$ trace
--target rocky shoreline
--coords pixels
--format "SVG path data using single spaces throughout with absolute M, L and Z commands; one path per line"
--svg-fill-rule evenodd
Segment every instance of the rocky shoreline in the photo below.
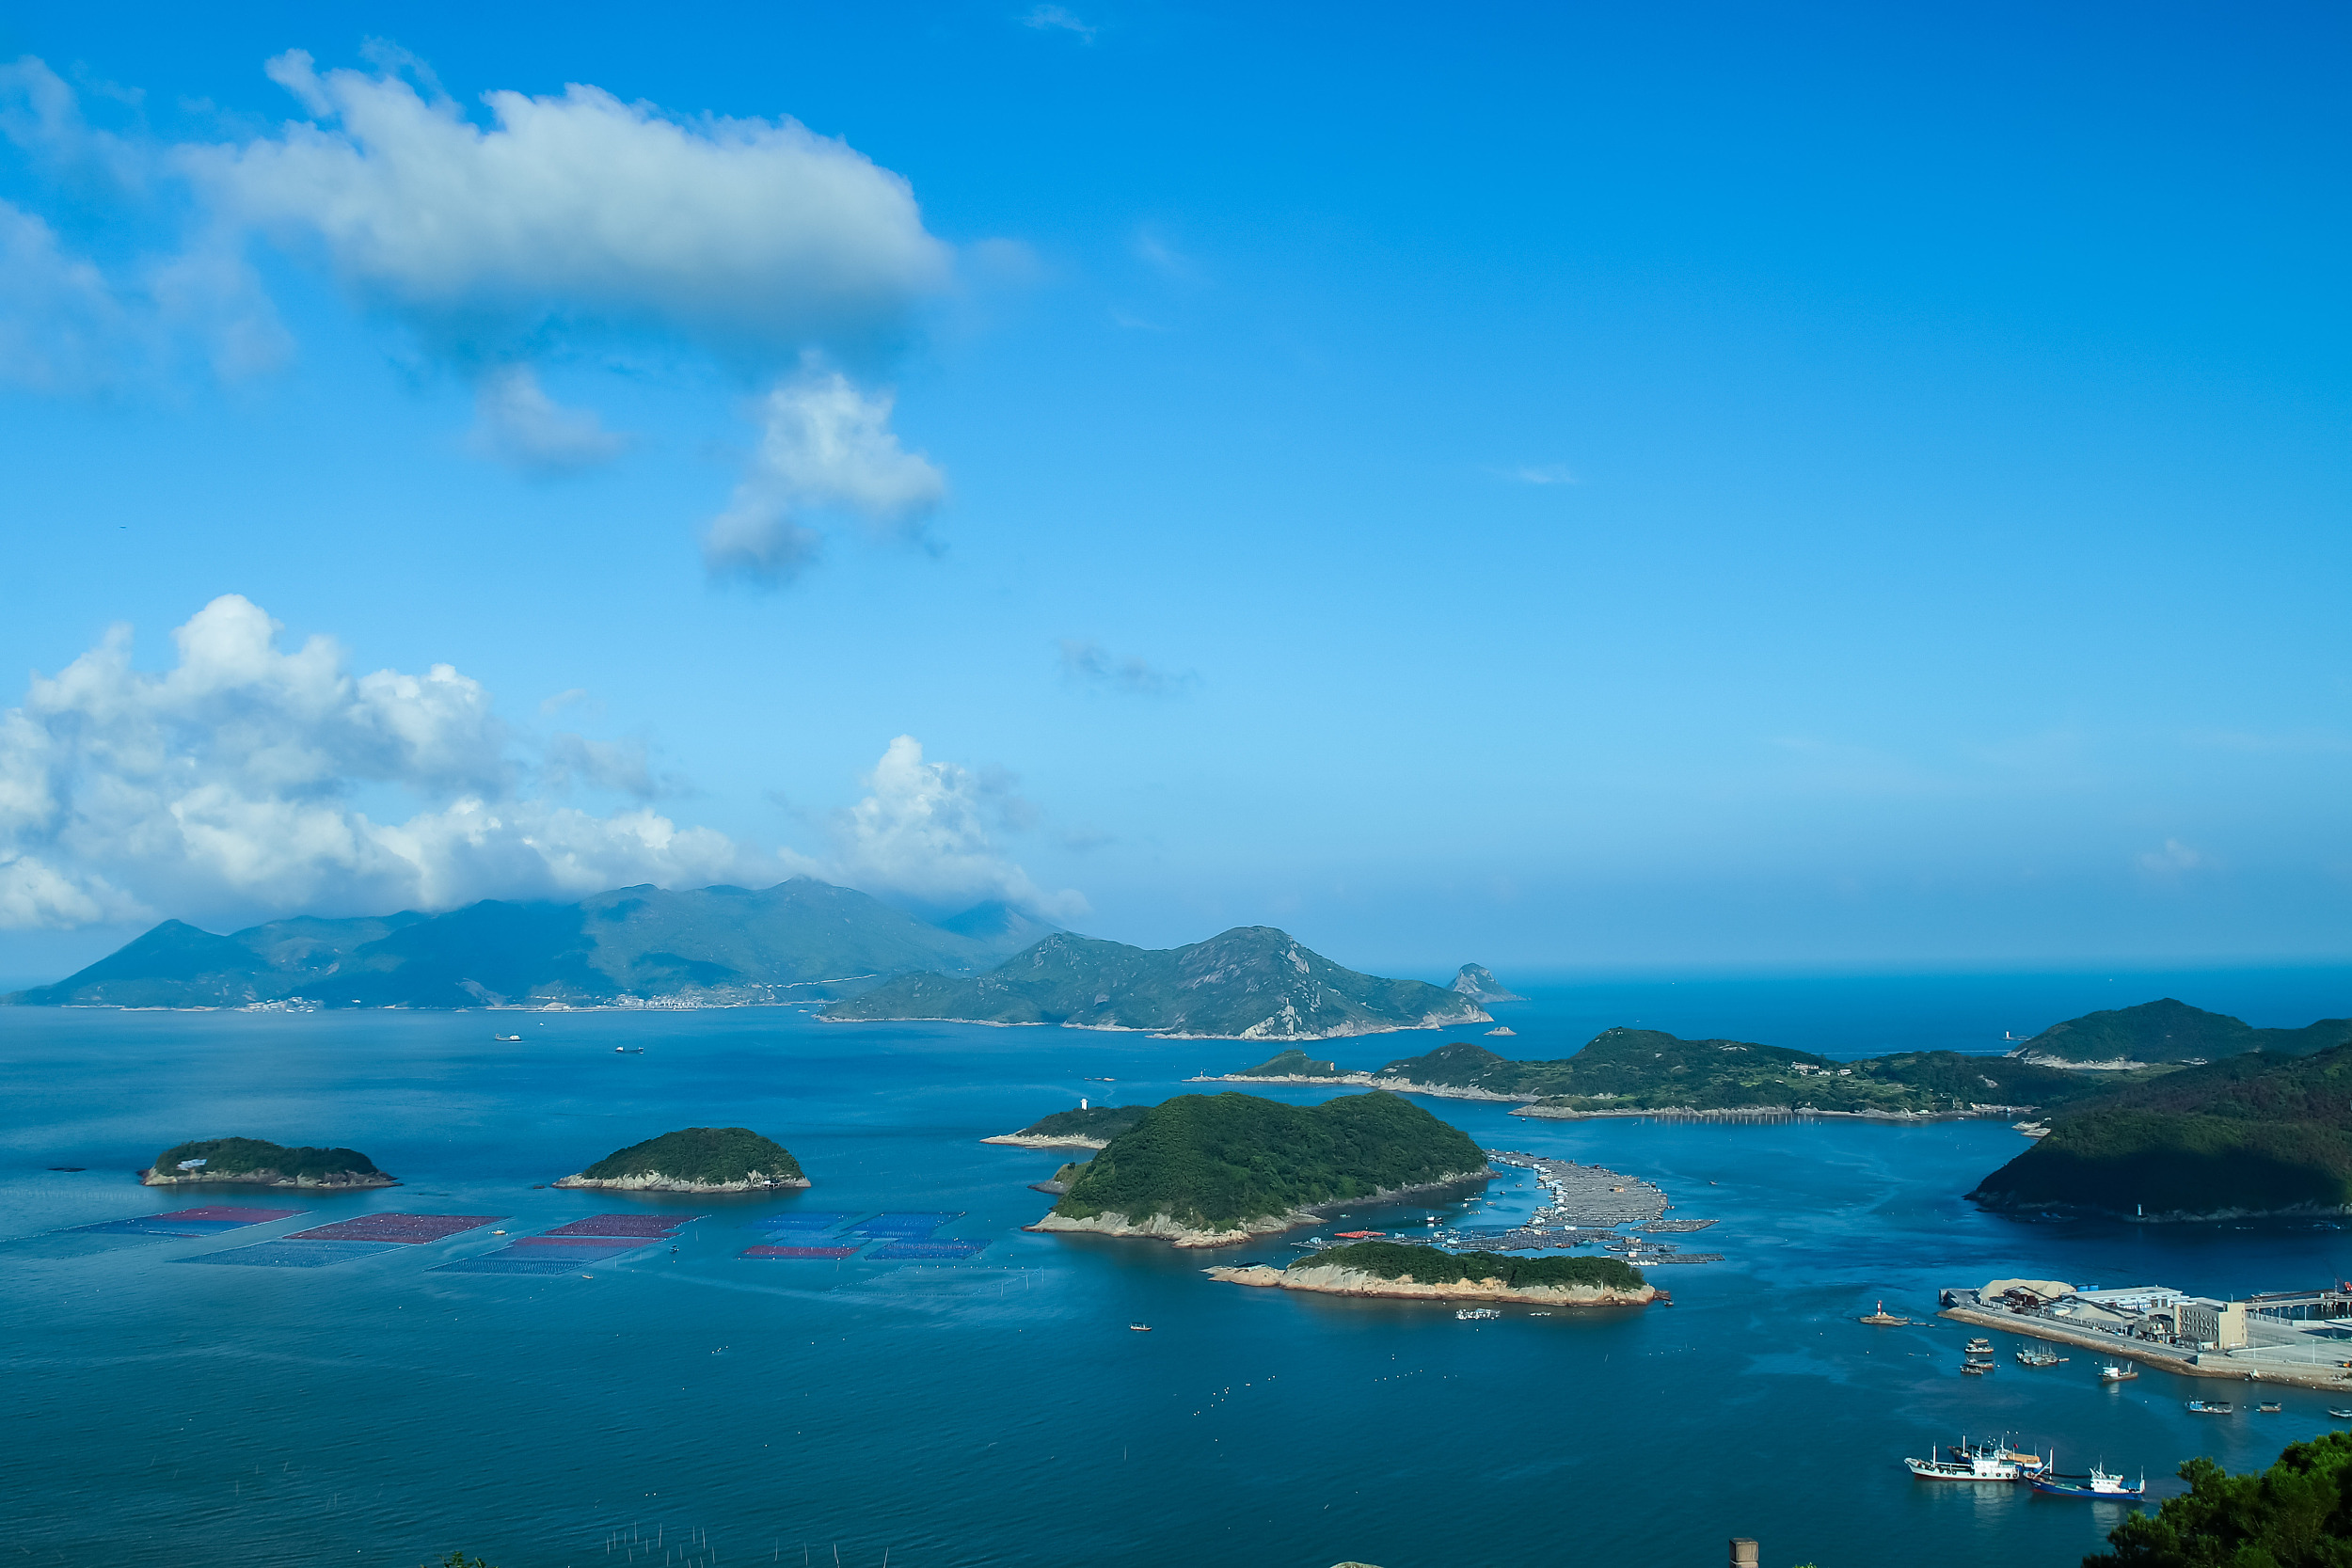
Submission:
M 1037 1136 L 1022 1133 L 1009 1133 L 986 1137 L 978 1141 L 987 1144 L 1018 1147 L 1036 1149 L 1063 1148 L 1082 1148 L 1098 1151 L 1107 1147 L 1107 1141 L 1074 1135 Z
M 244 1185 L 272 1188 L 320 1188 L 339 1190 L 387 1187 L 402 1185 L 397 1180 L 382 1172 L 334 1172 L 322 1177 L 310 1176 L 287 1177 L 274 1168 L 230 1174 L 208 1174 L 200 1170 L 183 1173 L 145 1169 L 136 1174 L 141 1184 L 149 1187 Z
M 1423 1285 L 1407 1275 L 1391 1279 L 1363 1271 L 1302 1262 L 1284 1269 L 1263 1264 L 1209 1267 L 1201 1272 L 1214 1280 L 1240 1285 L 1361 1297 L 1427 1300 L 1448 1303 L 1504 1303 L 1558 1307 L 1644 1306 L 1672 1298 L 1645 1282 L 1637 1291 L 1620 1291 L 1594 1286 L 1542 1286 L 1513 1289 L 1494 1279 Z
M 1258 1216 L 1232 1228 L 1209 1229 L 1186 1226 L 1165 1213 L 1149 1214 L 1140 1223 L 1124 1214 L 1109 1212 L 1081 1218 L 1050 1212 L 1026 1229 L 1033 1232 L 1080 1233 L 1163 1240 L 1179 1248 L 1205 1248 L 1242 1244 L 1255 1238 L 1320 1223 L 1330 1213 L 1376 1203 L 1406 1200 L 1456 1189 L 1465 1184 L 1491 1180 L 1496 1174 L 1489 1166 L 1446 1177 L 1436 1181 L 1394 1189 L 1382 1189 L 1365 1196 L 1301 1208 L 1281 1215 Z
M 643 1173 L 610 1179 L 590 1179 L 580 1173 L 560 1179 L 549 1185 L 561 1189 L 586 1189 L 689 1194 L 722 1194 L 807 1189 L 813 1184 L 806 1177 L 770 1178 L 755 1172 L 743 1180 L 725 1182 L 706 1182 L 684 1180 L 658 1173 Z

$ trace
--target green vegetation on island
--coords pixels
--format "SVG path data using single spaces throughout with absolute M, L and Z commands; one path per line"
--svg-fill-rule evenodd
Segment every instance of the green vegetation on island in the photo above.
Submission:
M 614 1152 L 578 1174 L 554 1183 L 561 1187 L 612 1186 L 642 1190 L 742 1190 L 809 1185 L 797 1160 L 780 1144 L 742 1127 L 680 1129 Z
M 2123 1008 L 2098 1011 L 2051 1026 L 2024 1043 L 2014 1054 L 2024 1060 L 2064 1064 L 2123 1062 L 2145 1064 L 2206 1063 L 2258 1051 L 2276 1056 L 2303 1055 L 2352 1041 L 2352 1019 L 2324 1019 L 2298 1029 L 2255 1028 L 2232 1016 L 2214 1013 L 2168 998 Z
M 2111 1550 L 2084 1558 L 2083 1568 L 2338 1568 L 2352 1563 L 2352 1433 L 2333 1432 L 2289 1445 L 2267 1471 L 2233 1475 L 2208 1457 L 2192 1458 L 2177 1471 L 2190 1488 L 2185 1494 L 2166 1499 L 2153 1512 L 2132 1512 L 2107 1535 Z
M 222 936 L 167 920 L 66 980 L 0 998 L 9 1004 L 185 1007 L 239 1006 L 297 1000 L 326 1007 L 393 1006 L 436 1008 L 544 1003 L 596 1004 L 624 997 L 689 994 L 708 1000 L 774 1000 L 776 988 L 794 985 L 804 1001 L 840 992 L 823 982 L 922 970 L 977 973 L 1032 942 L 1052 928 L 994 903 L 931 926 L 859 892 L 801 876 L 762 891 L 724 886 L 674 892 L 647 885 L 615 890 L 568 904 L 487 900 L 435 916 L 408 911 L 377 918 L 281 920 Z
M 1299 1107 L 1237 1092 L 1179 1096 L 1154 1107 L 1083 1167 L 1052 1213 L 1069 1221 L 1117 1215 L 1137 1225 L 1155 1215 L 1191 1230 L 1224 1231 L 1290 1215 L 1306 1209 L 1486 1173 L 1485 1156 L 1470 1136 L 1398 1096 L 1377 1091 Z
M 2341 1046 L 2313 1055 L 2280 1057 L 2263 1053 L 2236 1056 L 2111 1089 L 2052 1121 L 2050 1132 L 1980 1182 L 1971 1198 L 1989 1209 L 2073 1208 L 2153 1219 L 2352 1207 L 2352 1046 Z
M 390 1185 L 393 1181 L 364 1154 L 347 1148 L 288 1147 L 259 1139 L 233 1137 L 189 1141 L 166 1149 L 140 1178 L 148 1185 L 229 1181 L 267 1185 Z
M 1418 1284 L 1448 1284 L 1494 1280 L 1518 1291 L 1541 1287 L 1583 1287 L 1628 1291 L 1640 1290 L 1646 1282 L 1640 1271 L 1618 1259 L 1594 1257 L 1518 1257 L 1477 1251 L 1452 1253 L 1425 1246 L 1374 1240 L 1319 1250 L 1291 1263 L 1295 1268 L 1338 1268 L 1362 1272 L 1383 1279 L 1409 1279 Z
M 1418 1057 L 1391 1061 L 1375 1071 L 1376 1078 L 1536 1101 L 1535 1114 L 1595 1114 L 1670 1110 L 1795 1110 L 1888 1115 L 1967 1114 L 1979 1105 L 2008 1108 L 2050 1105 L 2106 1091 L 2114 1080 L 2092 1081 L 2078 1073 L 2010 1059 L 1938 1052 L 1907 1053 L 1847 1062 L 1792 1049 L 1720 1038 L 1687 1040 L 1661 1031 L 1616 1028 L 1604 1031 L 1565 1061 L 1513 1061 L 1470 1042 L 1454 1042 Z
M 969 979 L 933 974 L 908 975 L 826 1008 L 823 1017 L 847 1022 L 922 1020 L 1141 1030 L 1184 1036 L 1276 1039 L 1317 1038 L 1486 1021 L 1487 1015 L 1466 996 L 1416 981 L 1380 978 L 1343 969 L 1270 927 L 1237 927 L 1203 942 L 1168 950 L 1149 950 L 1063 933 L 1048 937 L 988 973 Z
M 1043 1139 L 1086 1139 L 1106 1143 L 1136 1126 L 1151 1107 L 1132 1105 L 1113 1107 L 1099 1106 L 1061 1111 L 1048 1115 L 1020 1131 L 1015 1137 Z

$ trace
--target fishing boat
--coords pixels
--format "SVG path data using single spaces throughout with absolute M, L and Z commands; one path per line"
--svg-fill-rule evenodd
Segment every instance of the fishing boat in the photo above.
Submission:
M 2005 1461 L 2017 1465 L 2024 1474 L 2030 1476 L 2045 1472 L 2049 1462 L 2034 1451 L 2018 1449 L 2009 1445 L 2005 1438 L 1998 1442 L 1986 1441 L 1972 1445 L 1965 1442 L 1948 1449 L 1949 1456 L 1955 1461 L 1984 1458 Z
M 2136 1368 L 2118 1363 L 2109 1363 L 2102 1367 L 2099 1374 L 2102 1382 L 2114 1383 L 2137 1379 L 2139 1375 Z
M 2069 1359 L 2040 1348 L 2021 1348 L 2015 1352 L 2015 1357 L 2020 1364 L 2031 1368 L 2044 1368 L 2064 1363 Z
M 494 1040 L 500 1042 L 517 1042 L 523 1037 L 518 1035 L 501 1035 L 494 1034 Z
M 1988 1375 L 1995 1369 L 1991 1361 L 1971 1361 L 1964 1362 L 1961 1370 L 1963 1375 Z
M 1499 1309 L 1488 1307 L 1458 1308 L 1454 1316 L 1460 1321 L 1479 1321 L 1499 1319 L 1502 1315 Z
M 1131 1331 L 1148 1333 L 1152 1331 L 1152 1326 L 1147 1323 L 1132 1323 L 1128 1325 Z
M 1989 1354 L 1994 1347 L 1989 1338 L 1978 1337 L 1968 1340 L 1964 1348 L 1968 1353 Z
M 2230 1415 L 2235 1413 L 2233 1402 L 2201 1400 L 2186 1401 L 2185 1408 L 2189 1413 L 2214 1415 Z
M 2282 1406 L 2280 1402 L 2262 1402 L 2257 1404 L 2256 1409 L 2257 1413 L 2267 1414 L 2277 1414 L 2281 1412 Z
M 2094 1465 L 2086 1480 L 2076 1481 L 2047 1473 L 2029 1478 L 2034 1491 L 2048 1495 L 2090 1500 L 2137 1500 L 2144 1497 L 2146 1484 L 2144 1472 L 2137 1485 L 2126 1484 L 2121 1476 L 2105 1472 L 2101 1465 Z
M 1967 1458 L 1957 1460 L 1904 1458 L 1903 1463 L 1915 1477 L 1931 1480 L 1975 1481 L 2016 1481 L 2024 1477 L 2020 1467 L 2013 1462 L 1978 1452 L 1971 1452 Z

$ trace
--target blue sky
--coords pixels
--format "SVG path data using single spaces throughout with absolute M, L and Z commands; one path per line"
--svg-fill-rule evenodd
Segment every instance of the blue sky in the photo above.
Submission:
M 249 8 L 202 18 L 15 14 L 0 30 L 0 431 L 8 607 L 0 636 L 0 973 L 45 978 L 165 914 L 207 924 L 811 870 L 929 911 L 1010 896 L 1092 933 L 1159 946 L 1263 921 L 1363 966 L 1930 966 L 2341 958 L 2352 949 L 2352 678 L 2346 650 L 2346 18 L 2326 7 L 1871 9 L 1232 8 L 986 6 L 447 8 Z

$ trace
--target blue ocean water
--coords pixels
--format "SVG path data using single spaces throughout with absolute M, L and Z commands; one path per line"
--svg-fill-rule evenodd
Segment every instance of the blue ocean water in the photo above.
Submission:
M 1925 1316 L 1939 1286 L 2016 1275 L 2240 1292 L 2352 1276 L 2352 1231 L 2024 1225 L 1978 1213 L 1958 1196 L 2025 1145 L 2003 1124 L 1723 1126 L 1515 1120 L 1502 1106 L 1422 1101 L 1484 1142 L 1599 1162 L 1661 1182 L 1723 1263 L 1658 1271 L 1673 1307 L 1464 1323 L 1443 1309 L 1245 1290 L 1202 1279 L 1204 1258 L 1149 1243 L 1024 1233 L 1052 1200 L 1030 1190 L 1062 1157 L 977 1143 L 1075 1101 L 1152 1101 L 1254 1053 L 1236 1044 L 1057 1030 L 825 1023 L 770 1008 L 660 1014 L 159 1013 L 0 1010 L 0 1408 L 15 1439 L 0 1484 L 0 1553 L 30 1563 L 407 1567 L 460 1546 L 505 1568 L 628 1563 L 1180 1563 L 1439 1565 L 1721 1561 L 1727 1536 L 1759 1536 L 1770 1567 L 1869 1568 L 1899 1539 L 1963 1560 L 2073 1564 L 2118 1513 L 2013 1490 L 1916 1483 L 1896 1463 L 1937 1442 L 2002 1430 L 2161 1481 L 2195 1452 L 2245 1468 L 2328 1426 L 2322 1396 L 2287 1392 L 2280 1416 L 2188 1417 L 2178 1379 L 2099 1387 L 2087 1357 L 2041 1371 L 1962 1379 L 1957 1324 L 1869 1330 L 1851 1322 L 1874 1302 Z M 1496 1010 L 1513 1054 L 1556 1054 L 1609 1022 L 1740 1036 L 1843 1053 L 1931 1043 L 1990 1048 L 2101 995 L 2106 976 L 2027 978 L 1573 984 Z M 486 1228 L 314 1268 L 183 1267 L 179 1261 L 372 1211 L 497 1215 L 514 1237 L 612 1210 L 700 1214 L 675 1241 L 550 1275 L 435 1273 L 508 1243 Z M 792 1198 L 688 1202 L 532 1189 L 620 1146 L 677 1125 L 737 1123 L 786 1141 L 818 1184 Z M 174 1140 L 235 1132 L 364 1148 L 406 1186 L 317 1199 L 141 1190 L 128 1174 Z M 969 1260 L 743 1259 L 755 1221 L 795 1212 L 960 1213 L 938 1235 L 988 1243 Z M 2165 990 L 2272 1023 L 2350 1010 L 2341 970 L 2130 982 L 2126 1002 Z M 251 1230 L 195 1239 L 46 1233 L 208 1202 L 309 1208 Z M 1341 1061 L 1372 1063 L 1439 1042 L 1416 1033 L 1333 1044 Z M 1521 1212 L 1533 1195 L 1509 1177 L 1491 1210 Z M 1285 1256 L 1279 1238 L 1216 1259 Z M 1432 1210 L 1360 1212 L 1375 1227 Z

